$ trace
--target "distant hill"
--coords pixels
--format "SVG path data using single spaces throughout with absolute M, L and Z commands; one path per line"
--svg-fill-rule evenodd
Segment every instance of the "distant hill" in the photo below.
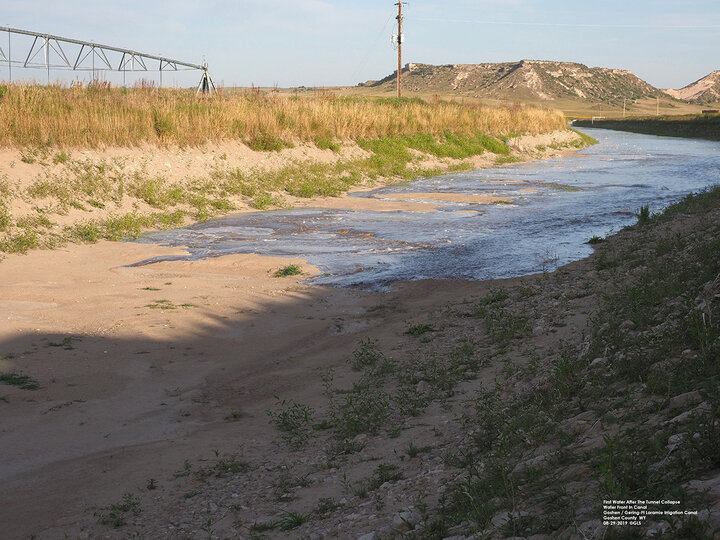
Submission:
M 624 99 L 631 100 L 660 97 L 667 99 L 667 94 L 645 82 L 629 71 L 604 68 L 590 68 L 582 64 L 566 62 L 523 60 L 518 62 L 498 63 L 441 65 L 407 64 L 403 70 L 403 87 L 409 91 L 446 93 L 451 92 L 470 96 L 514 100 L 548 100 L 571 99 L 609 104 L 622 105 Z M 394 88 L 395 73 L 379 81 L 369 81 L 361 86 Z
M 667 94 L 677 99 L 699 104 L 720 103 L 720 71 L 715 71 L 693 83 L 679 90 L 664 90 Z

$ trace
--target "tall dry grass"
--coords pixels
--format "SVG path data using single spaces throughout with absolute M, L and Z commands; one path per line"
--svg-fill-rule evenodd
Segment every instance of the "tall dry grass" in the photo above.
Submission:
M 80 147 L 103 145 L 130 146 L 144 143 L 166 145 L 191 146 L 218 140 L 274 137 L 289 141 L 350 140 L 422 133 L 439 135 L 448 131 L 457 134 L 483 133 L 496 136 L 525 133 L 535 134 L 568 128 L 562 113 L 534 108 L 494 108 L 445 102 L 430 104 L 415 100 L 380 100 L 323 96 L 306 97 L 271 94 L 259 95 L 254 93 L 218 95 L 199 99 L 192 91 L 164 89 L 65 88 L 58 86 L 9 85 L 0 88 L 0 146 L 50 145 Z

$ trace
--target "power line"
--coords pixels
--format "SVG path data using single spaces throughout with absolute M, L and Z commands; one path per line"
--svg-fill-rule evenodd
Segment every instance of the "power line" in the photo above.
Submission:
M 365 67 L 371 54 L 379 41 L 383 36 L 391 19 L 393 18 L 393 14 L 390 14 L 383 27 L 376 37 L 373 43 L 370 47 L 362 60 L 351 76 L 351 80 L 355 80 L 355 79 Z
M 494 21 L 463 19 L 429 18 L 418 18 L 413 20 L 428 22 L 467 23 L 472 24 L 495 25 L 522 26 L 551 27 L 571 27 L 594 28 L 642 29 L 661 29 L 684 30 L 711 29 L 720 29 L 720 24 L 716 25 L 679 25 L 625 24 L 574 23 L 550 23 L 534 22 Z

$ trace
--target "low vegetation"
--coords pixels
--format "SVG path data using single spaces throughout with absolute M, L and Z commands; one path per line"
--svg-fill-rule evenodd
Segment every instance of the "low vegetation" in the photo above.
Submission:
M 702 115 L 681 115 L 650 117 L 635 117 L 623 119 L 610 119 L 589 121 L 585 120 L 575 120 L 574 125 L 580 127 L 592 127 L 664 136 L 707 139 L 716 141 L 720 141 L 720 114 L 704 114 Z
M 302 270 L 300 266 L 296 264 L 293 264 L 282 267 L 273 273 L 273 277 L 277 278 L 300 275 L 302 274 Z

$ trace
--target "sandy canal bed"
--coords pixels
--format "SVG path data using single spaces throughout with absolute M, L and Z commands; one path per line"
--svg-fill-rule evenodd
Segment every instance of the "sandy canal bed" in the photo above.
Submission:
M 153 256 L 176 254 L 177 250 L 147 245 L 105 242 L 9 257 L 0 265 L 1 357 L 0 372 L 30 375 L 41 387 L 32 391 L 1 385 L 3 422 L 0 432 L 0 515 L 7 538 L 22 538 L 33 533 L 44 539 L 78 533 L 94 521 L 92 507 L 121 499 L 122 494 L 147 485 L 151 477 L 163 482 L 190 461 L 212 457 L 216 451 L 259 461 L 271 453 L 280 461 L 296 459 L 296 454 L 279 443 L 265 413 L 280 395 L 318 407 L 322 403 L 319 374 L 328 367 L 344 368 L 359 340 L 371 336 L 390 348 L 402 347 L 408 322 L 448 300 L 486 288 L 486 284 L 455 283 L 438 287 L 418 284 L 387 294 L 313 287 L 300 283 L 304 276 L 276 278 L 271 274 L 286 264 L 299 264 L 306 275 L 318 271 L 303 261 L 240 254 L 202 261 L 171 261 L 136 267 L 127 266 Z

